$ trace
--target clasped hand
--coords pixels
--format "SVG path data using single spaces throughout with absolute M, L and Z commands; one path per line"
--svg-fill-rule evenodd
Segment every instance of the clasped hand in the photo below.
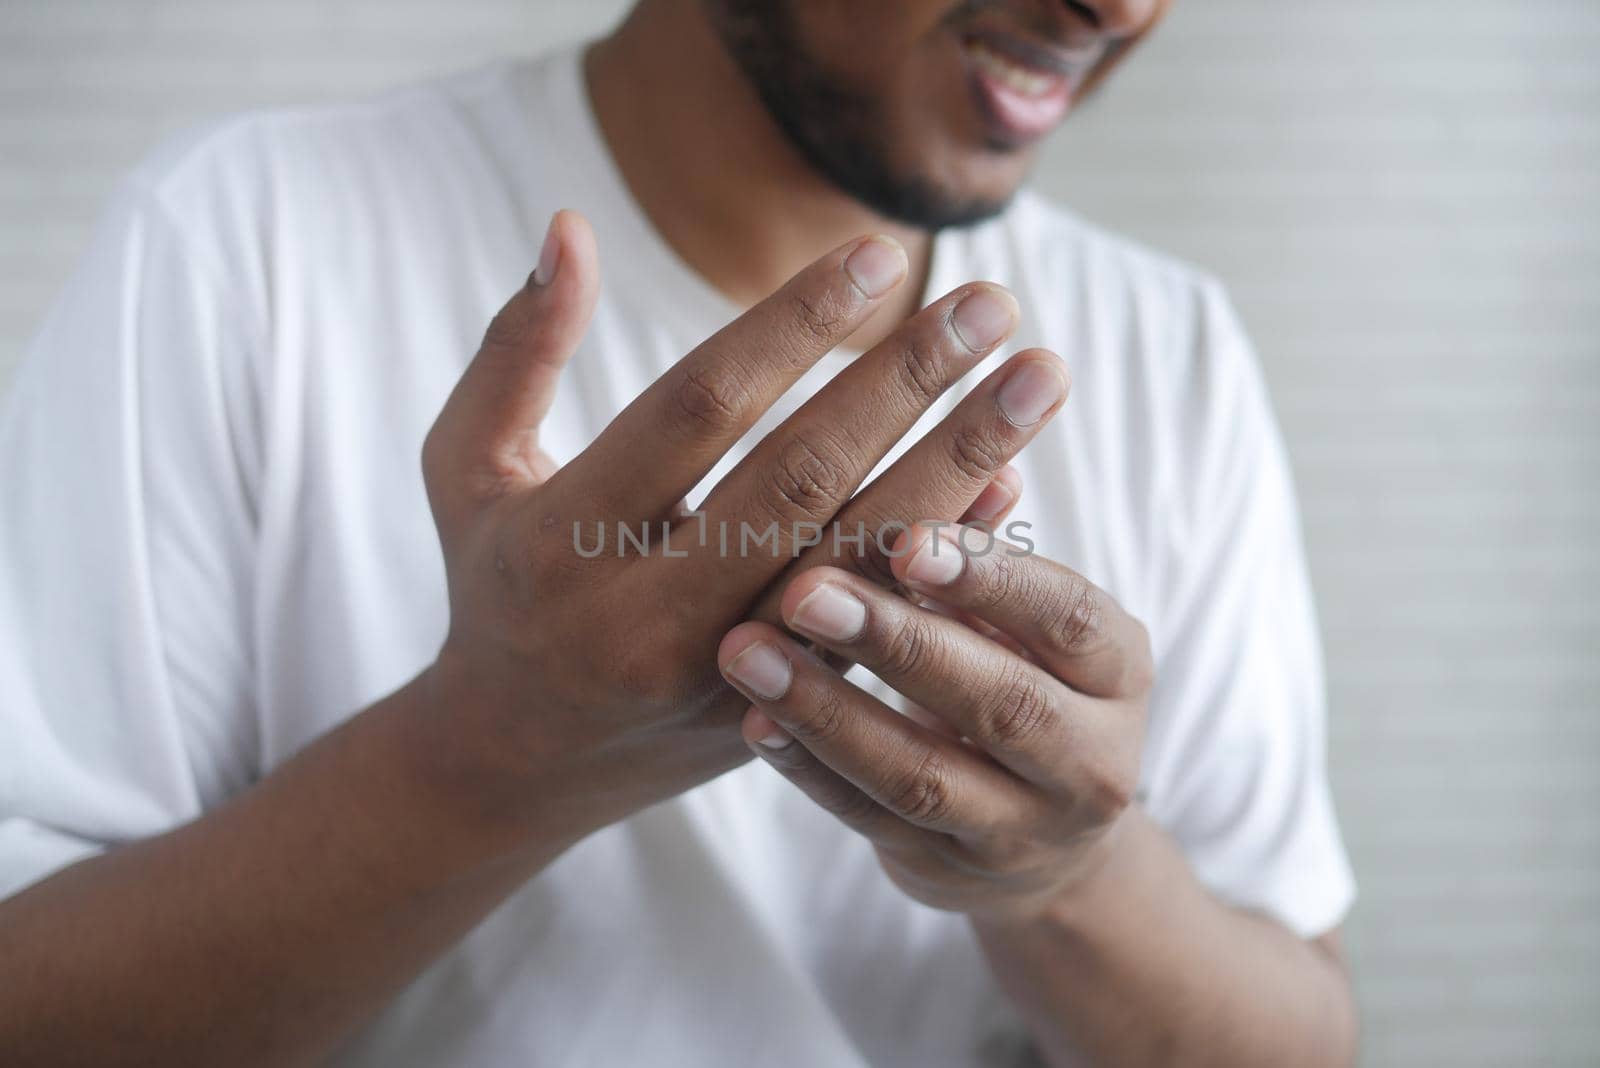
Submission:
M 1007 338 L 1017 323 L 1016 301 L 999 286 L 972 282 L 933 302 L 841 372 L 765 438 L 689 514 L 684 497 L 814 361 L 848 338 L 907 276 L 905 252 L 885 237 L 859 239 L 829 253 L 683 358 L 628 406 L 579 456 L 559 467 L 537 438 L 564 364 L 577 348 L 599 293 L 595 242 L 581 216 L 557 214 L 538 271 L 495 318 L 477 354 L 427 437 L 423 471 L 447 566 L 450 632 L 429 677 L 438 707 L 457 721 L 471 781 L 574 838 L 706 780 L 758 751 L 814 799 L 873 840 L 894 880 L 925 902 L 968 911 L 1021 908 L 1082 874 L 1133 791 L 1150 670 L 1144 631 L 1101 592 L 1062 566 L 1011 549 L 978 556 L 924 527 L 902 531 L 898 550 L 885 551 L 880 537 L 801 544 L 795 532 L 824 525 L 875 533 L 916 521 L 996 523 L 1020 490 L 1009 461 L 1062 406 L 1068 382 L 1059 358 L 1039 349 L 1021 351 L 976 386 L 938 425 L 863 489 L 865 478 L 937 398 Z M 735 552 L 679 532 L 668 551 L 584 554 L 574 531 L 605 526 L 673 530 L 692 525 L 777 530 L 778 551 Z M 873 671 L 922 708 L 915 718 L 904 717 L 850 684 L 824 658 L 788 637 L 777 624 Z M 884 588 L 898 582 L 921 597 L 918 604 Z

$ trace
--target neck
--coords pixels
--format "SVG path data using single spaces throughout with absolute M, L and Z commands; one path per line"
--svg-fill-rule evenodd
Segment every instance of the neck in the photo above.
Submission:
M 586 79 L 596 118 L 618 168 L 638 204 L 667 244 L 696 272 L 742 307 L 754 304 L 826 251 L 864 233 L 888 233 L 905 244 L 912 266 L 910 282 L 850 339 L 852 347 L 864 348 L 880 339 L 919 305 L 931 250 L 929 233 L 881 218 L 822 178 L 789 143 L 716 36 L 699 3 L 682 0 L 643 0 L 613 34 L 593 45 L 586 58 Z

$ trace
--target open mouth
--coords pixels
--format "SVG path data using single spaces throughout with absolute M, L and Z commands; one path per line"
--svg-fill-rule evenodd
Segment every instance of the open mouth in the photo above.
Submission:
M 1092 64 L 1099 50 L 1066 52 L 1002 34 L 984 33 L 965 35 L 960 42 L 979 106 L 992 141 L 1002 147 L 1018 148 L 1038 139 L 1058 124 L 1070 108 L 1073 90 Z
M 1009 59 L 982 41 L 973 39 L 965 43 L 966 53 L 975 67 L 983 74 L 1012 91 L 1028 97 L 1038 97 L 1046 95 L 1063 80 L 1060 75 L 1040 72 Z

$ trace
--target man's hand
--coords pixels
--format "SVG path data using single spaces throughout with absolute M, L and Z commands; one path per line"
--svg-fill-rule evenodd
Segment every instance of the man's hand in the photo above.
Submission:
M 709 523 L 779 524 L 784 551 L 726 555 L 699 545 L 678 503 L 769 405 L 820 356 L 849 334 L 907 274 L 904 253 L 892 242 L 867 237 L 833 251 L 671 368 L 564 469 L 539 448 L 538 428 L 595 303 L 599 281 L 593 237 L 580 217 L 558 215 L 536 275 L 501 311 L 426 441 L 423 470 L 446 561 L 452 619 L 438 662 L 308 746 L 233 800 L 176 829 L 79 862 L 0 903 L 0 954 L 15 982 L 0 983 L 0 1063 L 276 1064 L 317 1062 L 499 903 L 580 837 L 748 758 L 736 725 L 744 702 L 716 674 L 717 641 L 793 561 L 791 522 L 826 523 L 848 503 L 902 516 L 990 517 L 1019 491 L 1005 464 L 1033 431 L 991 425 L 986 384 L 867 491 L 858 484 L 936 398 L 1007 336 L 1016 304 L 998 287 L 972 283 L 939 300 L 842 372 L 717 485 L 703 506 Z M 586 560 L 574 546 L 573 522 L 610 526 L 611 551 Z M 651 550 L 615 555 L 616 523 L 654 530 Z M 661 551 L 661 523 L 673 529 L 673 556 Z
M 994 401 L 1019 365 L 1003 367 L 866 490 L 856 493 L 869 473 L 939 396 L 1007 337 L 1016 321 L 1016 302 L 998 286 L 971 283 L 934 302 L 849 366 L 757 445 L 689 516 L 683 498 L 798 377 L 857 328 L 907 275 L 905 252 L 888 238 L 862 238 L 833 251 L 694 350 L 637 398 L 585 451 L 559 470 L 536 436 L 562 367 L 577 345 L 596 298 L 597 268 L 593 238 L 580 216 L 561 213 L 536 276 L 502 310 L 427 440 L 423 468 L 448 568 L 451 620 L 448 640 L 430 676 L 438 706 L 465 747 L 461 777 L 513 807 L 568 816 L 559 833 L 580 836 L 748 759 L 735 727 L 743 705 L 717 675 L 716 645 L 785 570 L 833 559 L 819 545 L 797 563 L 808 531 L 837 519 L 849 530 L 920 516 L 961 517 L 1012 482 L 1005 467 L 1043 420 L 1003 418 Z M 746 543 L 743 533 L 776 530 L 776 544 Z
M 1095 586 L 1058 563 L 1010 549 L 980 532 L 917 528 L 897 548 L 891 573 L 924 602 L 915 605 L 850 571 L 822 566 L 794 577 L 782 592 L 776 617 L 832 659 L 861 663 L 914 703 L 904 716 L 849 683 L 823 658 L 762 619 L 733 627 L 718 651 L 723 672 L 752 702 L 741 731 L 749 746 L 821 806 L 871 840 L 890 879 L 924 904 L 966 913 L 996 979 L 1018 1007 L 1047 1064 L 1346 1065 L 1354 1058 L 1355 1014 L 1334 933 L 1306 942 L 1261 913 L 1229 907 L 1199 884 L 1177 844 L 1130 802 L 1137 782 L 1153 662 L 1145 629 Z
M 907 535 L 893 560 L 893 573 L 911 590 L 937 602 L 939 610 L 913 604 L 839 568 L 812 569 L 790 582 L 781 600 L 782 618 L 792 630 L 876 674 L 925 713 L 904 716 L 848 682 L 822 659 L 765 622 L 734 627 L 718 653 L 724 672 L 756 705 L 746 716 L 743 735 L 761 755 L 822 806 L 872 841 L 891 879 L 926 904 L 981 916 L 1017 918 L 1046 907 L 1101 862 L 1115 826 L 1134 793 L 1153 668 L 1145 629 L 1103 592 L 1067 568 L 971 529 L 918 529 Z M 1041 389 L 1054 367 L 1041 359 Z

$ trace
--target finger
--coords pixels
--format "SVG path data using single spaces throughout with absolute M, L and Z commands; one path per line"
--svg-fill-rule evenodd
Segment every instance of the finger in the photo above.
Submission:
M 491 495 L 539 484 L 549 476 L 554 465 L 538 448 L 538 429 L 554 398 L 559 376 L 586 329 L 598 296 L 598 258 L 592 231 L 581 214 L 561 210 L 551 220 L 538 265 L 525 284 L 494 317 L 477 352 L 451 394 L 429 434 L 423 453 L 430 494 L 448 509 L 463 496 Z
M 1020 501 L 1023 490 L 1021 474 L 1014 466 L 1007 464 L 997 473 L 995 478 L 978 496 L 960 519 L 961 524 L 979 523 L 992 528 L 1000 525 L 1012 512 Z M 897 586 L 898 592 L 934 611 L 944 611 L 1010 648 L 1021 649 L 1010 638 L 967 613 L 942 606 L 935 600 L 923 597 Z M 772 613 L 769 617 L 756 612 L 753 616 L 771 622 L 777 621 L 777 597 L 783 587 L 779 587 L 770 594 L 772 599 L 766 607 Z M 830 654 L 824 658 L 833 666 L 843 668 L 847 662 Z M 929 717 L 938 729 L 945 730 L 948 726 L 935 717 Z
M 1020 642 L 964 609 L 960 609 L 917 593 L 902 586 L 896 586 L 895 590 L 913 604 L 917 604 L 927 610 L 947 616 L 1016 654 L 1030 660 L 1036 659 Z
M 961 525 L 977 525 L 996 530 L 1010 515 L 1020 501 L 1023 485 L 1020 471 L 1008 462 L 957 521 Z M 1014 639 L 966 611 L 946 605 L 936 599 L 911 592 L 897 582 L 892 588 L 924 608 L 947 615 L 1011 650 L 1025 656 L 1031 656 Z M 943 728 L 943 721 L 930 716 Z
M 700 508 L 710 529 L 772 531 L 772 549 L 732 554 L 720 572 L 725 582 L 761 587 L 795 558 L 795 538 L 815 537 L 890 450 L 944 392 L 1010 334 L 1019 315 L 1014 297 L 999 287 L 981 283 L 961 287 L 907 320 L 891 336 L 849 365 L 763 440 L 714 488 Z M 998 464 L 983 481 L 988 484 L 998 473 Z
M 913 825 L 894 815 L 849 781 L 821 762 L 760 710 L 753 706 L 745 715 L 742 726 L 742 736 L 753 751 L 776 769 L 820 807 L 875 844 L 895 852 L 908 853 L 920 850 L 941 850 L 949 840 L 946 836 Z
M 888 587 L 898 582 L 889 565 L 889 554 L 901 534 L 919 517 L 965 515 L 1010 461 L 1045 426 L 1064 400 L 1067 388 L 1065 370 L 1057 356 L 1034 348 L 1015 355 L 971 391 L 954 410 L 841 510 L 832 529 L 814 546 L 804 551 L 791 569 L 796 572 L 823 565 L 844 566 Z M 780 588 L 767 591 L 752 618 L 777 621 Z
M 620 518 L 655 519 L 686 495 L 757 420 L 813 363 L 847 338 L 905 278 L 908 267 L 904 248 L 887 236 L 872 236 L 849 242 L 808 266 L 771 296 L 757 304 L 691 352 L 636 398 L 568 468 L 583 481 L 592 497 Z
M 964 511 L 1000 469 L 1045 427 L 1066 400 L 1070 381 L 1063 361 L 1045 349 L 1029 349 L 1015 355 L 991 375 L 950 414 L 857 497 L 841 520 L 848 530 L 862 529 L 890 536 L 866 538 L 866 552 L 852 559 L 857 571 L 888 584 L 894 581 L 883 545 L 893 543 L 893 531 L 903 531 L 915 516 L 957 516 Z
M 1008 463 L 961 517 L 961 523 L 980 523 L 996 528 L 1019 504 L 1023 488 L 1020 472 Z M 898 592 L 934 611 L 944 611 L 1008 648 L 1028 656 L 1013 639 L 967 613 L 940 605 L 937 601 L 916 595 L 901 587 L 895 587 Z M 771 623 L 778 620 L 777 599 L 782 590 L 780 585 L 764 599 L 763 608 L 751 616 Z M 945 733 L 949 732 L 948 724 L 932 715 L 913 707 L 906 712 L 919 722 Z M 848 661 L 831 653 L 824 653 L 824 661 L 842 671 L 848 669 Z
M 783 619 L 791 629 L 869 669 L 894 690 L 932 711 L 1002 764 L 1029 781 L 1057 791 L 1070 791 L 1079 755 L 1104 712 L 1072 694 L 1049 673 L 949 617 L 920 608 L 853 573 L 833 568 L 816 568 L 792 580 L 782 599 Z
M 1028 879 L 1039 883 L 1037 864 L 1027 863 L 1029 838 L 964 838 L 917 827 L 894 815 L 841 775 L 829 768 L 755 707 L 746 712 L 742 733 L 749 747 L 816 804 L 873 844 L 891 877 L 905 889 L 908 879 L 941 900 L 937 907 L 967 912 L 967 903 L 978 904 L 992 897 L 998 879 L 1007 882 L 1013 892 Z M 932 897 L 920 896 L 925 902 L 934 903 Z
M 811 653 L 766 623 L 745 623 L 729 632 L 720 646 L 717 659 L 725 677 L 771 719 L 821 761 L 896 816 L 916 826 L 941 833 L 973 837 L 992 835 L 1034 819 L 1040 802 L 1036 793 L 974 748 L 919 726 L 847 681 Z
M 940 525 L 936 528 L 919 526 L 904 535 L 892 560 L 893 574 L 913 591 L 970 612 L 1020 641 L 1051 673 L 1082 693 L 1111 698 L 1143 693 L 1152 683 L 1153 665 L 1146 629 L 1106 593 L 1070 568 L 977 530 Z
M 991 528 L 999 527 L 1019 503 L 1024 489 L 1020 472 L 1012 464 L 1006 464 L 991 482 L 978 496 L 958 521 L 962 524 L 981 524 Z M 943 612 L 1020 655 L 1031 656 L 1022 646 L 1009 636 L 968 612 L 944 605 L 935 599 L 916 594 L 897 584 L 894 589 L 912 601 L 932 611 Z M 914 704 L 904 711 L 918 722 L 947 734 L 950 729 L 947 723 Z M 771 614 L 754 613 L 752 617 L 771 622 L 779 621 L 777 598 L 782 589 L 781 585 L 772 592 L 770 604 L 765 604 L 763 610 Z M 842 671 L 850 664 L 846 659 L 831 653 L 824 653 L 824 661 Z
M 982 490 L 957 521 L 962 524 L 985 524 L 992 528 L 998 527 L 1012 512 L 1020 501 L 1023 490 L 1022 478 L 1019 470 L 1008 462 L 995 475 L 988 485 Z

